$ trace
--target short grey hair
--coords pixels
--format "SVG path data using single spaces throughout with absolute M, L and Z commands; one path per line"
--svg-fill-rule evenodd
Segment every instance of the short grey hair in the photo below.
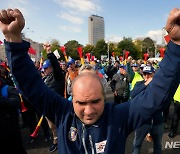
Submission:
M 79 69 L 79 74 L 83 73 L 82 72 L 82 71 L 87 70 L 93 70 L 95 73 L 95 69 L 93 65 L 89 64 L 86 64 L 82 65 Z

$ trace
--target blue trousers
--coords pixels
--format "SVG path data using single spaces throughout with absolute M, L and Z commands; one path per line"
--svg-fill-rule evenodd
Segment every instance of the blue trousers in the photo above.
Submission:
M 132 154 L 140 154 L 140 152 L 141 146 L 144 140 L 144 139 L 148 133 L 150 133 L 152 137 L 153 141 L 153 148 L 154 154 L 161 154 L 162 152 L 162 139 L 163 135 L 164 127 L 163 123 L 162 123 L 158 125 L 152 125 L 146 124 L 142 126 L 135 131 L 135 136 L 133 144 L 133 149 Z

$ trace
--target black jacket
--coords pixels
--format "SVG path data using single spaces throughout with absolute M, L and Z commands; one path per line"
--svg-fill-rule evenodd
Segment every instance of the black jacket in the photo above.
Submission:
M 14 87 L 8 86 L 7 90 L 8 96 L 6 97 L 2 96 L 2 94 L 0 90 L 0 135 L 1 152 L 4 153 L 19 153 L 23 154 L 26 153 L 23 147 L 22 141 L 21 138 L 21 134 L 19 126 L 19 116 L 18 111 L 20 108 L 20 98 L 18 94 L 18 92 Z M 1 85 L 0 89 L 1 90 L 1 88 L 5 85 Z
M 118 73 L 114 75 L 112 81 L 111 80 L 110 86 L 113 92 L 116 91 L 118 92 L 116 93 L 120 96 L 125 97 L 123 98 L 128 98 L 130 94 L 130 88 L 129 84 L 132 80 L 131 76 L 128 74 L 125 75 Z
M 52 73 L 45 77 L 44 80 L 45 84 L 51 89 L 56 91 L 54 92 L 56 92 L 62 96 L 64 96 L 65 80 L 65 76 L 59 64 L 57 59 L 53 53 L 49 53 L 47 56 L 50 61 L 52 69 L 53 69 Z
M 143 81 L 140 81 L 135 84 L 134 88 L 131 92 L 130 94 L 131 98 L 132 98 L 136 97 L 139 93 L 143 92 L 147 87 L 144 83 L 145 83 L 144 79 Z M 163 123 L 163 115 L 162 111 L 161 111 L 157 112 L 157 113 L 153 115 L 152 119 L 149 119 L 146 124 L 152 125 L 151 124 L 155 125 L 159 125 L 159 124 Z M 167 104 L 168 104 L 172 101 L 169 101 L 169 103 L 164 103 Z M 144 103 L 146 103 L 145 101 Z

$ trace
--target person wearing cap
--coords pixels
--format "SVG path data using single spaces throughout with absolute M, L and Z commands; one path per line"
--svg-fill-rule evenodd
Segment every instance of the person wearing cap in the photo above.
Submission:
M 118 104 L 120 103 L 127 102 L 129 98 L 130 92 L 130 88 L 129 84 L 132 80 L 133 77 L 127 72 L 125 67 L 127 67 L 123 64 L 120 64 L 119 67 L 119 72 L 113 76 L 113 77 L 110 83 L 110 86 L 114 94 L 114 102 Z
M 55 92 L 63 97 L 64 97 L 65 81 L 65 75 L 62 70 L 56 57 L 52 51 L 51 49 L 51 45 L 47 43 L 46 43 L 42 45 L 47 54 L 47 57 L 48 59 L 44 61 L 42 68 L 43 70 L 44 68 L 45 77 L 43 78 L 44 82 L 50 89 L 55 91 Z M 57 150 L 58 148 L 57 142 L 58 143 L 57 129 L 54 123 L 46 117 L 48 124 L 52 132 L 53 138 L 53 142 L 49 149 L 49 152 L 53 152 Z
M 133 146 L 132 154 L 139 154 L 141 149 L 141 146 L 143 142 L 145 137 L 149 140 L 153 140 L 153 153 L 157 154 L 161 154 L 162 148 L 162 143 L 161 145 L 162 140 L 164 127 L 163 122 L 163 115 L 162 111 L 153 115 L 153 117 L 142 126 L 139 128 L 135 130 L 135 135 L 134 139 Z M 151 66 L 145 66 L 143 69 L 143 76 L 144 80 L 136 83 L 133 90 L 131 92 L 131 97 L 132 99 L 140 93 L 144 91 L 152 80 L 155 73 L 155 69 Z
M 143 69 L 146 65 L 147 64 L 142 64 L 141 63 L 139 72 L 142 77 L 143 77 Z
M 69 98 L 71 95 L 72 94 L 71 87 L 72 82 L 75 78 L 76 77 L 77 77 L 79 73 L 78 72 L 78 68 L 76 68 L 75 61 L 76 60 L 72 59 L 67 63 L 68 68 L 67 71 L 65 78 L 65 98 Z
M 58 128 L 58 146 L 61 150 L 57 151 L 60 153 L 67 154 L 73 153 L 84 154 L 93 153 L 116 154 L 124 154 L 127 139 L 130 133 L 144 124 L 155 114 L 161 111 L 169 99 L 173 98 L 176 90 L 179 85 L 180 73 L 180 27 L 179 23 L 180 13 L 179 9 L 176 8 L 171 11 L 167 21 L 166 28 L 171 39 L 169 43 L 164 57 L 160 64 L 160 67 L 151 81 L 144 91 L 138 94 L 137 96 L 125 103 L 120 104 L 112 103 L 105 103 L 104 88 L 96 74 L 90 73 L 82 73 L 75 78 L 72 84 L 72 102 L 69 101 L 48 88 L 44 83 L 34 65 L 28 54 L 30 43 L 22 40 L 21 36 L 21 32 L 25 24 L 24 18 L 21 12 L 17 9 L 0 10 L 0 28 L 5 37 L 4 44 L 10 68 L 20 88 L 26 96 L 38 110 L 45 114 Z
M 142 81 L 143 79 L 139 72 L 139 65 L 137 63 L 133 63 L 135 64 L 131 64 L 133 65 L 131 66 L 134 73 L 134 75 L 133 79 L 131 83 L 131 90 L 133 90 L 134 86 L 138 81 Z

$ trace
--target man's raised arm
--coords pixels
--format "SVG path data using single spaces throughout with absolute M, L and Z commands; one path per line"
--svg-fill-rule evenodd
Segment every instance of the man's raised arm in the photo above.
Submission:
M 68 101 L 61 97 L 54 92 L 52 91 L 45 85 L 28 54 L 28 50 L 31 44 L 27 42 L 22 40 L 21 36 L 21 32 L 24 27 L 25 23 L 24 17 L 23 16 L 21 12 L 17 9 L 11 10 L 13 9 L 8 9 L 6 10 L 1 10 L 0 15 L 0 28 L 4 35 L 5 39 L 5 48 L 8 60 L 9 65 L 13 75 L 18 84 L 18 87 L 23 93 L 41 112 L 41 113 L 46 115 L 50 120 L 54 122 L 56 114 L 59 116 L 66 114 L 67 110 L 69 110 L 70 104 L 66 102 Z

